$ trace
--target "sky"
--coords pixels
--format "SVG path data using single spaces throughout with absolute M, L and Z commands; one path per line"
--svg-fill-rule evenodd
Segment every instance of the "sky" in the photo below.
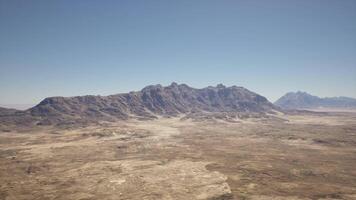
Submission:
M 106 95 L 138 90 L 150 84 L 168 85 L 172 82 L 185 83 L 196 88 L 200 88 L 221 83 L 228 86 L 234 85 L 241 86 L 258 93 L 273 101 L 290 91 L 305 91 L 317 96 L 343 96 L 356 97 L 356 0 L 186 0 L 102 0 L 63 0 L 59 1 L 37 0 L 0 0 L 0 105 L 33 105 L 50 96 Z

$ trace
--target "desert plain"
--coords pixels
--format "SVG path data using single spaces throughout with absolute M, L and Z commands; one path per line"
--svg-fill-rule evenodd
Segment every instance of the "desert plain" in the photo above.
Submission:
M 356 199 L 356 112 L 306 112 L 294 114 L 285 114 L 279 113 L 262 118 L 230 119 L 208 118 L 192 118 L 185 116 L 170 117 L 151 120 L 129 120 L 114 122 L 99 122 L 91 125 L 58 127 L 54 126 L 23 127 L 17 126 L 1 126 L 0 135 L 0 199 L 7 200 L 49 199 L 56 200 L 78 199 L 83 200 L 106 199 L 110 200 L 119 199 L 151 200 L 162 199 L 198 199 L 221 200 L 226 199 L 277 200 Z

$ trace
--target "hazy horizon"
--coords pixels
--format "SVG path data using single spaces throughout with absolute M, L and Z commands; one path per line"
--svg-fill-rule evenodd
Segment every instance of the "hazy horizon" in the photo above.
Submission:
M 107 1 L 10 1 L 0 0 L 0 105 L 35 105 L 43 99 L 52 96 L 107 95 L 139 90 L 148 85 L 155 84 L 169 85 L 171 82 L 184 83 L 196 88 L 200 88 L 221 83 L 227 86 L 241 86 L 266 97 L 273 102 L 286 93 L 293 91 L 303 91 L 322 97 L 345 96 L 356 98 L 356 1 L 349 0 L 339 1 L 306 0 L 296 1 L 271 0 L 267 2 L 257 1 Z
M 17 109 L 21 110 L 25 110 L 30 108 L 36 105 L 41 101 L 44 99 L 41 99 L 41 100 L 35 103 L 31 104 L 0 104 L 0 107 Z M 139 90 L 143 89 L 143 87 L 140 89 L 128 91 L 119 92 L 115 93 L 102 95 L 100 94 L 84 94 L 87 95 L 95 95 L 102 96 L 113 95 L 123 93 L 127 93 L 135 91 L 139 91 Z M 173 83 L 182 84 L 186 84 L 184 83 L 178 83 L 173 81 L 169 84 L 163 85 L 159 83 L 153 84 L 149 84 L 151 85 L 155 85 L 159 84 L 163 86 L 164 87 L 168 86 Z M 267 97 L 266 97 L 269 101 L 273 103 L 281 97 L 288 93 L 286 93 L 276 99 L 270 99 Z M 347 97 L 345 96 L 317 96 L 321 98 L 330 97 Z M 304 91 L 299 90 L 297 91 L 289 91 L 292 92 L 305 92 L 311 95 L 315 95 Z M 188 86 L 198 89 L 204 88 L 202 87 L 194 87 L 190 85 Z M 209 85 L 204 87 L 215 86 L 219 85 L 218 84 L 214 84 L 216 85 Z M 79 95 L 76 95 L 72 96 L 63 96 L 66 97 L 70 97 L 81 96 Z M 226 85 L 222 84 L 227 87 L 233 86 L 237 86 L 235 85 Z M 56 97 L 54 96 L 48 96 L 51 97 Z M 218 83 L 221 84 L 223 83 Z M 146 86 L 148 86 L 147 84 Z

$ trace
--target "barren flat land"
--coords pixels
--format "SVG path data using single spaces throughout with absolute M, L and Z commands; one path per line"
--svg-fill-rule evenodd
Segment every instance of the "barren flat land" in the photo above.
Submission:
M 76 199 L 86 200 L 97 199 L 135 199 L 139 200 L 172 199 L 226 199 L 277 200 L 290 199 L 294 200 L 319 199 L 356 199 L 356 113 L 329 113 L 312 113 L 289 115 L 279 114 L 265 118 L 255 118 L 222 120 L 216 119 L 191 119 L 186 117 L 162 118 L 144 121 L 132 120 L 77 127 L 55 127 L 39 126 L 34 128 L 2 127 L 0 134 L 0 199 L 8 200 L 51 199 L 61 200 Z

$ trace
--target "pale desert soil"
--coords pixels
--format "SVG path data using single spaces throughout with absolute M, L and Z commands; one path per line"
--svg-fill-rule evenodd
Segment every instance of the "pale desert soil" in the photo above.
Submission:
M 190 119 L 172 118 L 162 118 L 151 121 L 128 121 L 76 128 L 59 129 L 52 127 L 41 127 L 19 132 L 13 129 L 0 132 L 0 199 L 12 200 L 17 199 L 150 199 L 221 199 L 281 200 L 288 199 L 294 200 L 315 199 L 356 199 L 356 115 L 352 113 L 326 114 L 328 115 L 277 115 L 282 120 L 268 119 L 249 119 L 227 122 L 222 120 L 198 122 Z

